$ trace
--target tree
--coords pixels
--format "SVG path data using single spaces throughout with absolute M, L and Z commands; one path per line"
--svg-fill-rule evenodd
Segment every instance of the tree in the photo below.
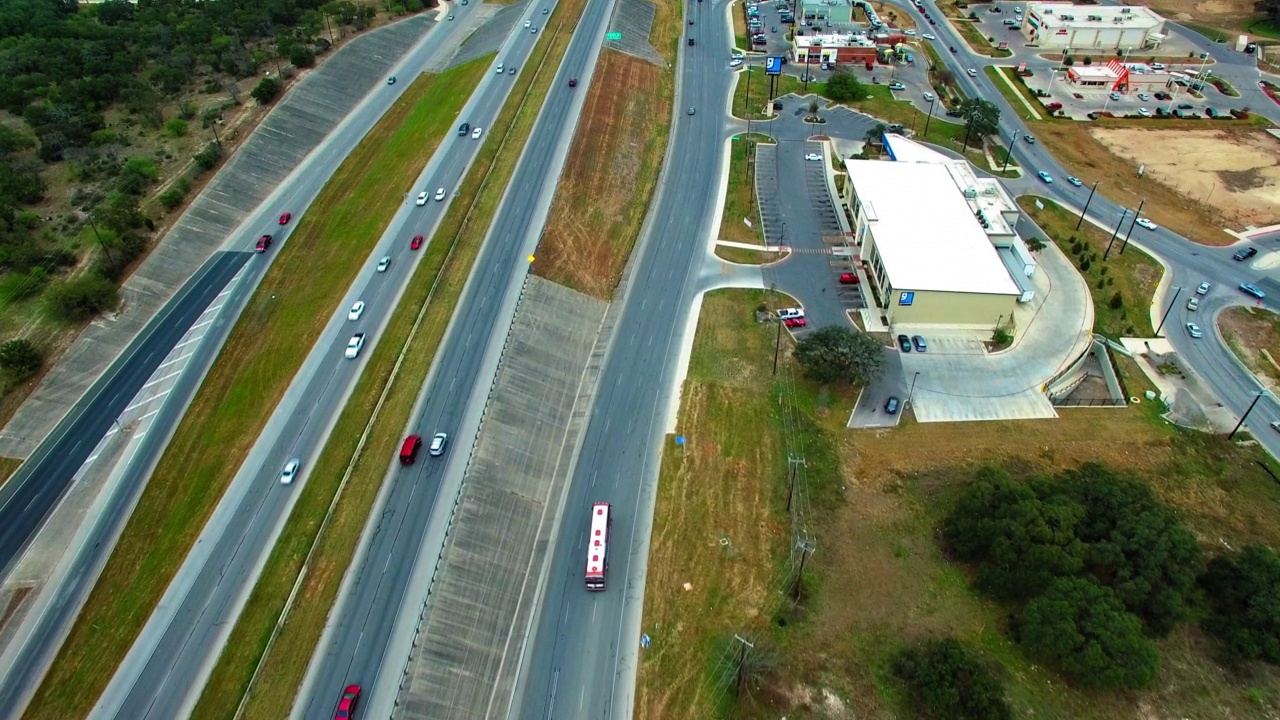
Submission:
M 945 67 L 938 67 L 933 70 L 933 74 L 940 86 L 949 87 L 953 85 L 955 80 L 954 73 L 949 69 Z
M 106 278 L 91 272 L 64 281 L 50 288 L 47 298 L 53 313 L 62 320 L 73 322 L 80 322 L 90 319 L 105 310 L 114 308 L 119 302 L 117 286 Z
M 1000 468 L 985 468 L 979 472 L 978 479 L 965 490 L 943 524 L 944 537 L 957 555 L 967 561 L 979 563 L 978 584 L 983 591 L 1002 599 L 1021 599 L 1043 592 L 1056 578 L 1074 576 L 1083 568 L 1086 548 L 1075 535 L 1076 526 L 1085 515 L 1085 509 L 1068 498 L 1052 495 L 1043 499 L 1026 483 L 1014 481 Z
M 1001 109 L 992 102 L 978 98 L 967 99 L 960 104 L 959 109 L 967 127 L 967 133 L 971 143 L 977 145 L 986 137 L 997 133 Z
M 864 153 L 866 147 L 876 146 L 883 147 L 884 136 L 887 129 L 887 125 L 883 123 L 878 123 L 869 129 L 864 137 Z
M 829 383 L 840 381 L 856 385 L 866 384 L 880 375 L 883 369 L 883 347 L 867 335 L 842 326 L 827 326 L 810 334 L 797 343 L 795 355 L 807 374 L 818 382 Z
M 831 75 L 825 86 L 825 95 L 832 100 L 838 102 L 848 102 L 863 99 L 867 94 L 865 86 L 851 73 L 844 71 L 837 71 Z
M 1003 688 L 987 668 L 959 642 L 952 638 L 926 640 L 918 646 L 905 649 L 893 660 L 893 674 L 906 683 L 908 700 L 920 716 L 942 720 L 1011 720 L 1012 713 L 1005 699 Z
M 144 157 L 131 157 L 121 167 L 118 183 L 120 191 L 133 195 L 138 195 L 159 178 L 159 171 L 154 162 Z
M 1019 619 L 1017 630 L 1019 640 L 1029 653 L 1053 665 L 1081 686 L 1102 689 L 1128 688 L 1139 689 L 1147 686 L 1154 680 L 1158 666 L 1158 653 L 1154 645 L 1142 635 L 1140 620 L 1126 610 L 1113 591 L 1089 579 L 1061 578 L 1052 584 L 1044 594 L 1028 603 Z
M 137 197 L 121 191 L 111 191 L 92 211 L 93 218 L 103 228 L 122 236 L 143 223 L 139 209 Z
M 253 89 L 250 94 L 260 105 L 266 105 L 271 103 L 279 94 L 282 88 L 281 81 L 275 77 L 264 77 Z
M 20 382 L 32 376 L 39 370 L 43 363 L 43 355 L 35 345 L 26 339 L 16 338 L 0 344 L 0 367 L 7 371 L 15 382 Z
M 1273 664 L 1280 664 L 1280 558 L 1269 548 L 1254 545 L 1245 547 L 1238 555 L 1218 556 L 1211 561 L 1200 581 L 1213 611 L 1203 622 L 1204 628 L 1222 641 L 1231 656 L 1247 659 L 1260 659 Z
M 203 172 L 213 169 L 216 165 L 222 154 L 222 148 L 219 142 L 211 142 L 206 144 L 204 148 L 194 156 L 194 161 L 198 169 Z
M 314 66 L 315 62 L 315 52 L 305 45 L 297 44 L 290 49 L 289 56 L 290 63 L 296 67 L 301 68 L 308 68 Z
M 1189 614 L 1188 599 L 1192 587 L 1204 566 L 1203 557 L 1195 538 L 1145 484 L 1115 475 L 1101 465 L 1090 463 L 1066 475 L 1060 489 L 1086 509 L 1086 516 L 1077 526 L 1076 534 L 1087 547 L 1084 572 L 1113 590 L 1127 608 L 1142 619 L 1148 632 L 1157 636 L 1165 636 Z

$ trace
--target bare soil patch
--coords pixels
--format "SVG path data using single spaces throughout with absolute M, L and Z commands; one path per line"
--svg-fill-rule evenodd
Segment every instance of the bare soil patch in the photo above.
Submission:
M 1132 4 L 1150 7 L 1173 20 L 1218 20 L 1226 18 L 1249 17 L 1255 15 L 1253 0 L 1165 0 L 1149 1 L 1138 0 Z
M 1280 140 L 1259 129 L 1213 127 L 1200 130 L 1151 130 L 1136 128 L 1096 128 L 1093 134 L 1108 150 L 1127 160 L 1144 165 L 1145 176 L 1173 189 L 1189 201 L 1207 203 L 1219 212 L 1226 221 L 1237 227 L 1246 225 L 1263 226 L 1280 221 Z
M 607 301 L 619 280 L 647 208 L 667 137 L 665 126 L 670 114 L 670 99 L 658 91 L 664 69 L 631 56 L 608 50 L 602 52 L 566 165 L 534 263 L 534 273 Z

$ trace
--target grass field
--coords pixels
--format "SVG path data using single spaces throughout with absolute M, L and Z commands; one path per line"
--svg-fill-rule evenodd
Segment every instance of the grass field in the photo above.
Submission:
M 1004 34 L 1012 34 L 1003 24 L 995 28 L 975 23 L 966 19 L 952 23 L 973 51 L 980 55 L 992 58 L 1003 58 L 1011 56 L 1012 52 L 1006 49 L 1001 49 L 987 40 L 993 36 L 998 44 Z
M 664 456 L 643 625 L 654 640 L 640 667 L 636 717 L 647 720 L 720 717 L 747 720 L 786 717 L 885 719 L 909 716 L 889 669 L 890 658 L 905 644 L 928 635 L 952 635 L 977 648 L 996 669 L 1017 718 L 1080 718 L 1084 719 L 1272 717 L 1280 703 L 1280 669 L 1253 665 L 1232 669 L 1218 663 L 1214 646 L 1191 624 L 1161 642 L 1161 672 L 1152 690 L 1106 694 L 1075 689 L 1025 657 L 1005 632 L 1008 610 L 971 592 L 965 571 L 941 554 L 937 541 L 937 522 L 977 466 L 999 462 L 1017 473 L 1057 471 L 1095 460 L 1145 480 L 1182 518 L 1211 554 L 1224 544 L 1280 543 L 1280 487 L 1268 473 L 1276 464 L 1255 449 L 1168 426 L 1148 404 L 1121 410 L 1069 410 L 1053 421 L 921 424 L 908 421 L 890 431 L 851 432 L 842 427 L 853 398 L 797 382 L 796 396 L 806 418 L 804 447 L 830 447 L 842 495 L 809 523 L 818 538 L 808 599 L 795 608 L 779 597 L 789 522 L 782 504 L 782 460 L 774 422 L 771 333 L 748 319 L 760 293 L 710 294 L 700 321 L 678 429 L 689 440 L 683 455 L 672 449 Z M 775 657 L 764 684 L 737 702 L 721 681 L 733 634 L 746 632 Z M 1131 391 L 1147 386 L 1136 366 L 1121 357 L 1117 362 Z M 719 551 L 719 537 L 731 538 L 731 551 Z
M 1151 257 L 1131 244 L 1121 253 L 1128 224 L 1127 220 L 1120 229 L 1109 255 L 1103 260 L 1111 235 L 1085 221 L 1076 231 L 1077 215 L 1070 213 L 1052 201 L 1032 196 L 1024 196 L 1018 199 L 1019 204 L 1071 260 L 1075 268 L 1080 271 L 1090 289 L 1095 308 L 1095 331 L 1113 339 L 1123 336 L 1150 337 L 1154 335 L 1149 310 L 1155 290 L 1163 273 L 1163 268 Z M 1074 253 L 1072 247 L 1079 242 L 1083 252 Z M 1034 206 L 1037 199 L 1045 206 L 1042 210 Z M 1142 228 L 1134 226 L 1134 232 L 1143 232 Z M 1119 305 L 1115 305 L 1116 294 L 1120 297 Z
M 1217 323 L 1227 344 L 1241 360 L 1273 393 L 1280 389 L 1280 323 L 1280 317 L 1266 309 L 1245 306 L 1228 308 L 1218 315 Z
M 764 245 L 765 239 L 756 199 L 754 166 L 755 146 L 760 143 L 774 143 L 773 139 L 766 135 L 753 133 L 736 135 L 730 145 L 730 164 L 725 203 L 722 214 L 719 239 Z
M 29 708 L 26 717 L 58 719 L 86 715 L 161 596 L 306 354 L 298 349 L 311 347 L 391 216 L 441 138 L 451 132 L 455 114 L 488 63 L 479 60 L 444 75 L 418 79 L 336 172 L 279 254 L 231 334 L 156 469 L 86 605 Z
M 367 449 L 354 459 L 352 442 L 330 442 L 319 462 L 335 480 L 354 461 L 342 511 L 316 542 L 312 563 L 278 639 L 264 658 L 261 653 L 315 535 L 317 522 L 333 497 L 334 486 L 313 498 L 306 512 L 295 512 L 235 632 L 245 639 L 246 651 L 233 641 L 227 644 L 238 651 L 224 655 L 203 695 L 195 718 L 227 718 L 225 696 L 241 697 L 258 660 L 271 671 L 262 673 L 251 689 L 244 717 L 272 719 L 286 716 L 318 640 L 385 474 L 387 459 L 393 456 L 442 336 L 514 169 L 532 127 L 572 33 L 573 24 L 562 20 L 562 13 L 573 18 L 581 9 L 581 0 L 559 6 L 539 50 L 544 56 L 527 64 L 518 81 L 525 91 L 511 94 L 461 189 L 460 201 L 452 205 L 411 285 L 414 289 L 397 310 L 388 335 L 373 358 L 379 371 L 365 373 L 380 380 L 357 389 L 332 437 L 359 437 L 403 343 L 409 342 L 405 362 L 372 429 Z M 418 332 L 410 338 L 410 330 L 429 289 L 438 277 L 439 285 L 426 307 Z
M 739 71 L 733 102 L 732 111 L 733 116 L 745 120 L 765 120 L 769 118 L 767 108 L 769 97 L 768 83 L 763 67 L 748 67 Z M 775 98 L 791 93 L 802 95 L 806 93 L 820 96 L 825 86 L 818 82 L 809 82 L 806 90 L 805 84 L 794 76 L 785 74 L 778 76 Z M 825 107 L 828 102 L 824 97 L 816 97 L 820 107 Z
M 1036 103 L 1032 103 L 1031 107 L 1036 108 L 1038 115 L 1033 115 L 1027 108 L 1024 95 L 1004 80 L 1009 79 L 1015 86 L 1020 85 L 1012 78 L 1012 74 L 1008 68 L 993 66 L 987 66 L 984 71 L 1020 118 L 1027 121 L 1042 119 L 1048 112 Z

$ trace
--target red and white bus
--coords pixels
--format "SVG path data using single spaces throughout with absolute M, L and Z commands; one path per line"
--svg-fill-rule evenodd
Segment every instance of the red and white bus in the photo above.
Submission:
M 585 577 L 585 583 L 587 591 L 603 591 L 605 587 L 605 577 L 608 565 L 607 552 L 612 517 L 610 503 L 601 502 L 592 504 L 590 529 Z

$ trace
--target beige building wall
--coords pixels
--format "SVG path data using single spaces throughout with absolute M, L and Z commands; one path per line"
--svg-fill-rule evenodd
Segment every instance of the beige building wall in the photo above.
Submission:
M 947 325 L 986 328 L 995 328 L 998 323 L 1009 320 L 1016 305 L 1017 297 L 1010 295 L 924 291 L 892 289 L 889 293 L 889 302 L 885 314 L 891 324 Z

